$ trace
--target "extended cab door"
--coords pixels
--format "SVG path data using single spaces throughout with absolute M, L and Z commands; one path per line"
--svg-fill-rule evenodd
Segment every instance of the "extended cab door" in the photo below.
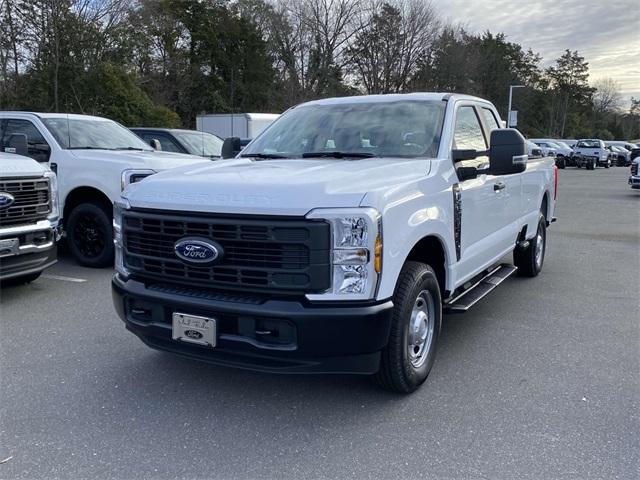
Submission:
M 502 256 L 509 247 L 511 240 L 507 238 L 506 227 L 510 223 L 506 199 L 510 182 L 503 177 L 481 173 L 477 178 L 459 181 L 458 185 L 460 200 L 460 254 L 457 277 L 461 281 L 465 281 L 485 268 Z M 454 120 L 453 149 L 484 151 L 488 150 L 488 134 L 480 118 L 480 108 L 473 104 L 462 103 L 457 106 Z M 473 166 L 481 170 L 488 169 L 489 161 L 487 155 L 482 155 L 472 160 L 463 160 L 455 164 L 456 170 L 465 166 Z

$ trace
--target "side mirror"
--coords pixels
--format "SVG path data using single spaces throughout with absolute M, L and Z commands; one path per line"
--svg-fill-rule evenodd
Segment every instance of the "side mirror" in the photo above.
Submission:
M 223 145 L 221 151 L 221 155 L 223 159 L 231 158 L 235 157 L 242 149 L 240 137 L 229 137 L 224 140 Z
M 163 149 L 159 140 L 155 138 L 154 138 L 150 140 L 149 143 L 152 148 L 157 151 L 161 151 Z
M 6 147 L 5 148 L 5 152 L 9 153 L 13 153 L 25 156 L 28 156 L 28 144 L 27 135 L 22 133 L 16 133 L 9 136 L 9 139 Z
M 491 131 L 490 141 L 489 160 L 490 164 L 489 171 L 492 175 L 504 175 L 520 173 L 526 170 L 528 156 L 525 140 L 521 133 L 515 129 L 498 129 Z

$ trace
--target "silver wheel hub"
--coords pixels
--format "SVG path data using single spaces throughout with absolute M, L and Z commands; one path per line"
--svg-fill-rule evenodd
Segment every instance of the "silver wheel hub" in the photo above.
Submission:
M 407 349 L 408 357 L 413 367 L 419 368 L 426 362 L 433 340 L 435 325 L 435 305 L 431 293 L 426 290 L 422 290 L 419 294 L 414 303 L 408 328 L 407 335 Z
M 542 233 L 539 230 L 535 240 L 535 260 L 537 268 L 540 269 L 542 262 L 544 250 L 544 238 Z

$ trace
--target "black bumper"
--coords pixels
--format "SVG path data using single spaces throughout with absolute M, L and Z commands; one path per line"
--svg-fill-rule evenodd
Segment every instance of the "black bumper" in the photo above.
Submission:
M 7 280 L 40 272 L 56 263 L 57 259 L 57 249 L 55 245 L 47 250 L 10 256 L 0 258 L 0 280 Z
M 171 352 L 215 364 L 275 373 L 346 373 L 369 374 L 378 371 L 381 350 L 388 342 L 393 304 L 390 300 L 380 303 L 336 305 L 328 306 L 310 304 L 302 300 L 287 300 L 227 295 L 172 286 L 146 286 L 141 282 L 114 275 L 112 282 L 113 304 L 126 327 L 150 347 Z M 217 346 L 213 348 L 172 340 L 171 318 L 174 312 L 215 318 L 217 322 Z

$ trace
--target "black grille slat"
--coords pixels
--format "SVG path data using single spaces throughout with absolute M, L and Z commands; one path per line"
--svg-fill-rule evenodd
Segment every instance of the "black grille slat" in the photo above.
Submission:
M 51 210 L 50 194 L 49 189 L 48 180 L 38 179 L 29 179 L 15 180 L 4 179 L 0 181 L 0 192 L 10 193 L 14 198 L 14 201 L 10 207 L 0 210 L 0 226 L 14 226 L 33 223 L 42 220 L 46 219 Z
M 186 284 L 193 286 L 243 291 L 295 293 L 324 291 L 330 286 L 329 243 L 329 225 L 324 222 L 294 219 L 260 219 L 248 216 L 199 218 L 173 213 L 161 214 L 146 212 L 128 211 L 123 220 L 123 233 L 125 248 L 125 263 L 134 275 L 148 280 Z M 175 255 L 174 244 L 185 237 L 198 237 L 213 240 L 223 247 L 224 254 L 220 262 L 212 266 L 206 267 L 185 264 Z

